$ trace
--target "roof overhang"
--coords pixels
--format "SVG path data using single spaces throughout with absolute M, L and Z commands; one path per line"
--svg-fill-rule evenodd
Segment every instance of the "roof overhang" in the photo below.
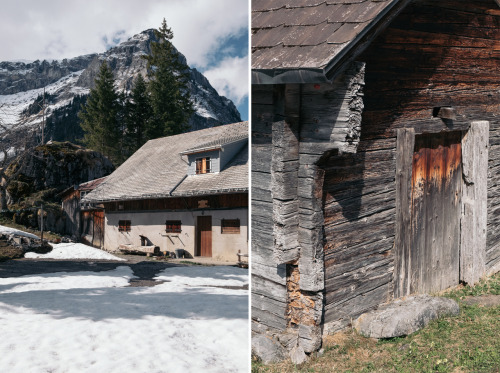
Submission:
M 261 84 L 276 84 L 299 83 L 324 83 L 329 81 L 323 69 L 302 69 L 296 68 L 298 69 L 256 69 L 252 70 L 252 84 L 260 85 Z
M 239 142 L 248 141 L 248 136 L 246 133 L 245 135 L 239 136 L 236 137 L 224 142 L 218 144 L 206 145 L 207 146 L 201 145 L 202 146 L 192 148 L 179 153 L 181 155 L 188 155 L 195 154 L 208 151 L 222 150 L 223 147 L 228 145 L 237 143 Z
M 333 82 L 340 72 L 341 72 L 361 54 L 370 44 L 412 0 L 395 0 L 376 16 L 376 18 L 362 31 L 344 48 L 329 61 L 325 68 L 302 68 L 270 69 L 266 70 L 260 69 L 252 69 L 252 85 L 259 85 L 269 84 L 318 83 Z M 500 2 L 500 0 L 495 1 Z
M 212 151 L 221 150 L 222 146 L 220 145 L 216 146 L 214 146 L 204 147 L 193 150 L 185 151 L 178 154 L 185 155 L 191 155 L 205 152 Z
M 225 194 L 248 193 L 248 188 L 247 187 L 243 188 L 229 188 L 217 190 L 206 190 L 198 192 L 192 192 L 175 194 L 171 195 L 162 193 L 163 194 L 145 194 L 141 196 L 134 196 L 130 197 L 126 196 L 113 198 L 101 199 L 90 199 L 84 198 L 81 202 L 94 203 L 104 203 L 119 202 L 136 201 L 150 199 L 166 199 L 181 198 L 192 197 L 209 196 Z

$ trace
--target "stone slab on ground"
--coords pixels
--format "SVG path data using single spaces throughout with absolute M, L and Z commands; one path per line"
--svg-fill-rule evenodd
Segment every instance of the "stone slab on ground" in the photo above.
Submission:
M 426 295 L 422 295 L 403 298 L 382 306 L 376 310 L 361 315 L 353 324 L 354 328 L 362 335 L 366 337 L 381 339 L 382 338 L 390 338 L 408 335 L 413 333 L 426 326 L 430 321 L 444 316 L 453 315 L 458 315 L 459 311 L 459 307 L 457 303 L 451 299 L 439 297 L 433 297 Z
M 252 354 L 261 360 L 265 364 L 269 364 L 279 362 L 283 360 L 288 356 L 283 346 L 277 341 L 271 337 L 262 334 L 252 335 Z
M 488 294 L 489 295 L 473 296 L 467 297 L 462 301 L 464 304 L 471 305 L 476 305 L 486 307 L 491 307 L 500 306 L 500 295 L 496 295 Z

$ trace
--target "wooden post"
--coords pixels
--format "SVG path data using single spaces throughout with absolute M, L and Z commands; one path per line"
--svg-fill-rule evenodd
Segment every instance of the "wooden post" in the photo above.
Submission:
M 410 254 L 411 220 L 411 191 L 412 163 L 415 141 L 415 133 L 413 128 L 402 128 L 397 130 L 396 159 L 396 215 L 395 252 L 394 275 L 393 279 L 394 285 L 394 298 L 398 298 L 409 294 L 410 290 Z
M 281 98 L 281 102 L 277 107 L 284 112 L 275 112 L 275 118 L 284 117 L 285 120 L 274 122 L 272 126 L 272 152 L 271 175 L 271 189 L 273 205 L 273 219 L 274 255 L 276 264 L 284 264 L 298 259 L 299 255 L 298 230 L 299 224 L 299 204 L 297 196 L 297 186 L 299 163 L 299 130 L 300 108 L 300 85 L 286 85 L 282 91 L 278 91 L 275 95 L 276 99 Z
M 43 203 L 41 206 L 41 239 L 43 245 L 43 241 L 44 225 L 44 216 Z
M 463 189 L 461 227 L 460 272 L 460 280 L 472 285 L 476 283 L 485 272 L 486 250 L 487 208 L 487 194 L 489 127 L 489 121 L 472 122 L 470 129 L 463 138 L 462 145 L 463 178 L 464 182 Z

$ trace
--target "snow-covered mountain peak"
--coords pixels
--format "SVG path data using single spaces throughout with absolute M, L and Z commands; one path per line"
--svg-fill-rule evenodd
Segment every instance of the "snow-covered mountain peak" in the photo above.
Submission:
M 97 54 L 90 54 L 59 61 L 50 61 L 16 62 L 12 61 L 0 62 L 0 123 L 8 127 L 21 124 L 26 128 L 37 127 L 41 121 L 41 112 L 33 113 L 33 106 L 36 98 L 43 94 L 43 87 L 52 96 L 45 113 L 49 116 L 58 109 L 62 110 L 70 104 L 76 96 L 88 94 L 93 86 L 101 65 L 105 60 L 112 69 L 118 90 L 126 91 L 130 90 L 136 77 L 140 73 L 146 77 L 146 61 L 142 56 L 151 52 L 149 43 L 156 40 L 153 29 L 148 29 L 134 36 L 103 53 Z M 216 125 L 237 122 L 241 120 L 235 105 L 225 97 L 219 95 L 204 76 L 195 69 L 189 69 L 190 80 L 189 85 L 196 112 L 190 120 L 192 130 L 210 127 Z M 180 56 L 185 62 L 185 58 L 180 52 Z

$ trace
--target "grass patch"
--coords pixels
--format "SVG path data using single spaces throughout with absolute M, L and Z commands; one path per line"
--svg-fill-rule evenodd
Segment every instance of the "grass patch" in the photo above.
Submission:
M 22 249 L 11 246 L 4 240 L 0 240 L 0 262 L 1 262 L 13 259 L 21 258 L 24 256 L 24 252 Z
M 276 364 L 264 365 L 256 361 L 252 362 L 252 373 L 269 372 L 379 372 L 500 372 L 500 306 L 484 307 L 477 305 L 468 305 L 462 302 L 467 296 L 496 295 L 500 294 L 500 272 L 473 287 L 462 286 L 442 295 L 459 301 L 461 311 L 457 317 L 446 317 L 432 322 L 425 328 L 409 336 L 378 341 L 360 336 L 352 330 L 325 336 L 322 356 L 313 356 L 304 364 L 297 366 L 288 361 Z

